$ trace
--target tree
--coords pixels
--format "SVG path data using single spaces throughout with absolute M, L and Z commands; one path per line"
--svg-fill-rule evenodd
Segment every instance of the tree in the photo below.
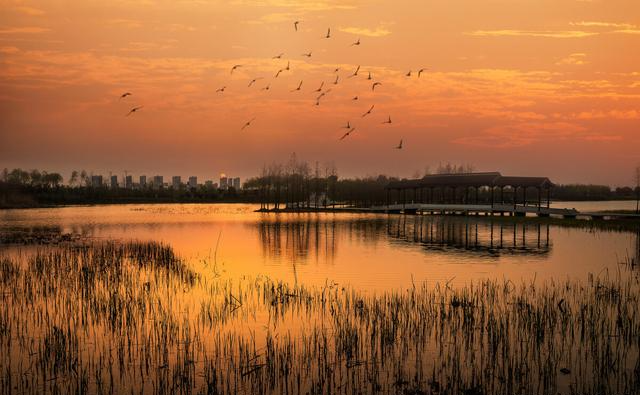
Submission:
M 639 165 L 635 167 L 634 176 L 635 186 L 636 196 L 636 214 L 640 214 L 640 165 Z
M 69 185 L 72 186 L 76 185 L 79 179 L 79 173 L 77 170 L 73 170 L 69 179 Z

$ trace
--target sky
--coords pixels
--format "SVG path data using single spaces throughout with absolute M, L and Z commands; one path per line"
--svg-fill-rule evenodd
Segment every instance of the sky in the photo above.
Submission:
M 197 175 L 201 180 L 218 178 L 219 172 L 244 178 L 258 173 L 265 164 L 287 161 L 292 154 L 313 164 L 335 164 L 341 177 L 385 174 L 409 178 L 446 162 L 472 164 L 479 171 L 499 171 L 506 175 L 548 176 L 556 183 L 632 184 L 633 167 L 640 165 L 640 4 L 637 0 L 369 0 L 365 1 L 335 0 L 109 0 L 0 0 L 0 167 L 38 168 L 68 174 L 75 168 L 98 174 Z M 356 129 L 341 141 L 347 122 Z M 127 116 L 132 108 L 140 106 L 140 110 Z M 402 139 L 403 149 L 394 149 Z

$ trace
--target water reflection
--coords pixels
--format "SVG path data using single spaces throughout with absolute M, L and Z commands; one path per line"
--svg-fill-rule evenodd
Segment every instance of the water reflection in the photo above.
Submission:
M 387 233 L 391 238 L 410 243 L 419 243 L 427 250 L 445 251 L 454 253 L 475 254 L 497 256 L 504 254 L 513 254 L 537 256 L 544 256 L 550 253 L 552 246 L 550 238 L 550 225 L 538 223 L 525 223 L 497 221 L 490 219 L 485 221 L 467 218 L 418 216 L 412 217 L 403 216 L 388 220 Z

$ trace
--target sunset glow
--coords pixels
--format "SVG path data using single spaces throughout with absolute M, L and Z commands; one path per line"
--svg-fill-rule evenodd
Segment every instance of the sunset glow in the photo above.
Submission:
M 265 163 L 285 160 L 293 152 L 312 163 L 334 161 L 341 176 L 385 174 L 408 177 L 440 162 L 471 163 L 480 171 L 499 170 L 506 174 L 547 175 L 562 183 L 631 184 L 632 168 L 640 162 L 640 5 L 633 0 L 406 1 L 252 0 L 36 1 L 0 0 L 0 167 L 44 168 L 68 174 L 73 168 L 99 172 L 122 172 L 194 175 L 212 178 L 220 172 L 246 177 L 255 175 Z M 339 141 L 348 120 L 357 129 L 347 140 Z M 405 150 L 392 150 L 402 138 Z M 136 105 L 143 109 L 126 117 Z M 322 82 L 325 95 L 317 100 Z M 274 76 L 290 62 L 290 69 Z M 374 104 L 372 114 L 361 117 Z M 359 75 L 349 79 L 359 65 Z M 245 130 L 242 125 L 255 118 Z

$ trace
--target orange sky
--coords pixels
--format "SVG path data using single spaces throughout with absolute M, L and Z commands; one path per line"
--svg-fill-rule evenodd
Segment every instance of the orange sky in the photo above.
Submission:
M 0 167 L 41 168 L 66 172 L 82 168 L 99 173 L 165 174 L 211 178 L 222 172 L 243 177 L 257 173 L 264 162 L 286 161 L 291 152 L 308 161 L 334 161 L 341 176 L 384 173 L 410 177 L 417 171 L 444 161 L 474 163 L 478 170 L 498 170 L 506 174 L 546 175 L 558 182 L 592 182 L 616 185 L 632 183 L 632 168 L 640 162 L 640 5 L 637 0 L 418 0 L 414 1 L 246 0 L 224 1 L 188 0 L 32 1 L 0 0 Z M 343 141 L 338 141 L 348 120 L 357 130 Z M 331 88 L 315 107 L 316 88 Z M 138 113 L 125 117 L 130 107 L 144 105 Z M 273 77 L 290 60 L 291 70 Z M 340 67 L 338 85 L 333 85 L 335 67 Z M 241 132 L 242 124 L 255 117 L 252 125 Z M 346 78 L 360 65 L 359 77 Z M 372 105 L 376 105 L 370 116 L 360 117 Z M 119 101 L 119 94 L 128 91 L 134 94 Z M 392 149 L 403 138 L 404 150 Z M 294 31 L 294 20 L 301 20 L 298 33 Z M 302 91 L 291 92 L 302 79 Z M 230 75 L 233 64 L 244 65 Z M 327 28 L 331 28 L 331 39 L 324 39 Z M 418 78 L 417 69 L 430 69 Z M 371 92 L 373 81 L 383 83 Z M 263 77 L 248 88 L 250 79 Z M 391 115 L 393 124 L 381 124 Z M 312 50 L 311 59 L 300 55 Z M 361 46 L 349 46 L 360 38 Z M 284 52 L 282 60 L 271 58 Z M 226 85 L 224 94 L 215 91 Z

